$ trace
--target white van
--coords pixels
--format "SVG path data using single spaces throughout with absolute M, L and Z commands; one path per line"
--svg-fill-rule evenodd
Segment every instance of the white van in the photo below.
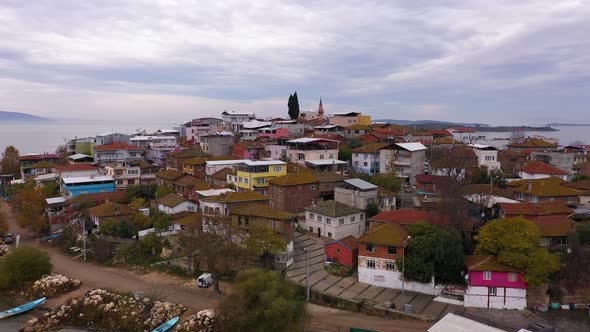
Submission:
M 213 284 L 213 278 L 212 274 L 208 273 L 205 273 L 198 277 L 197 282 L 197 286 L 202 288 L 206 288 L 212 284 Z

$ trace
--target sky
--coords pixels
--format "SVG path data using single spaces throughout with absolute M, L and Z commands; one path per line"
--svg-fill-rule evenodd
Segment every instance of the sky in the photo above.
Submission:
M 346 0 L 282 1 L 272 0 L 242 1 L 162 1 L 2 0 L 0 6 L 0 110 L 23 112 L 50 117 L 115 121 L 181 121 L 203 116 L 218 116 L 225 110 L 251 111 L 262 117 L 287 117 L 287 100 L 290 93 L 297 91 L 302 110 L 315 109 L 321 96 L 326 112 L 360 111 L 378 119 L 422 119 L 499 124 L 539 124 L 551 122 L 590 122 L 590 1 L 485 1 L 481 0 L 457 1 L 350 1 Z

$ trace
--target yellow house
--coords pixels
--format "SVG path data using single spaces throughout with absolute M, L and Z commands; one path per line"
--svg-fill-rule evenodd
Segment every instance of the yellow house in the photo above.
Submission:
M 236 184 L 238 190 L 246 190 L 255 191 L 261 194 L 265 194 L 268 186 L 268 181 L 276 177 L 282 176 L 287 174 L 287 165 L 285 162 L 277 160 L 265 161 L 253 161 L 247 160 L 237 165 L 236 174 L 237 179 Z

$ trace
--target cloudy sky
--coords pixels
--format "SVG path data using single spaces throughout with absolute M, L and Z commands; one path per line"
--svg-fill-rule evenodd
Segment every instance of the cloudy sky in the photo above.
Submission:
M 239 1 L 163 1 L 2 0 L 0 6 L 0 110 L 25 112 L 52 117 L 157 121 L 219 115 L 224 109 L 253 111 L 262 116 L 285 116 L 288 93 L 297 90 L 302 109 L 316 108 L 321 95 L 327 112 L 355 110 L 370 114 L 375 118 L 451 120 L 503 124 L 561 122 L 590 122 L 590 1 L 485 1 L 481 0 L 459 1 L 279 1 L 275 0 Z

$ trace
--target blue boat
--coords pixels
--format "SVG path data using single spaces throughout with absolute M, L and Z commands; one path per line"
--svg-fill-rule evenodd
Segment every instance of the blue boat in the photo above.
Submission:
M 44 297 L 31 302 L 30 302 L 14 308 L 1 312 L 0 313 L 0 319 L 8 318 L 9 317 L 20 314 L 35 308 L 36 307 L 45 303 L 46 299 L 46 297 Z
M 151 331 L 154 332 L 165 332 L 171 329 L 179 320 L 179 316 L 176 316 L 153 330 Z

